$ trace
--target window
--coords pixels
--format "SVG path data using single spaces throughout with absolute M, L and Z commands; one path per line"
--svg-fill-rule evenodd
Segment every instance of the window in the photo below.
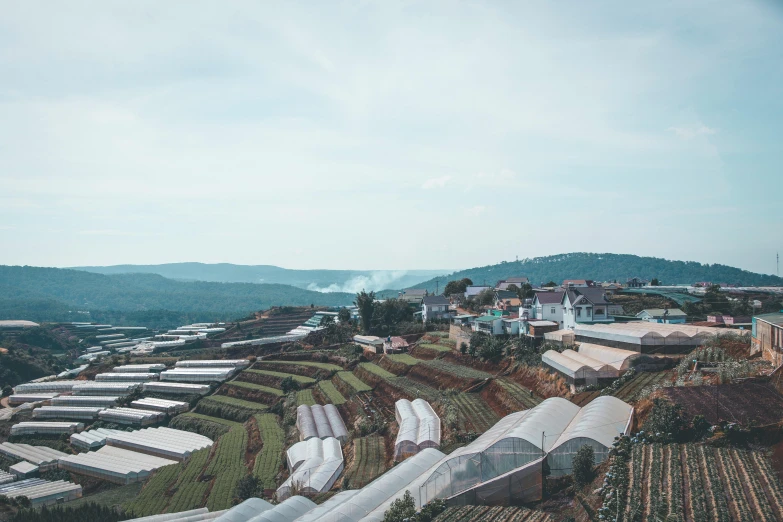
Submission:
M 581 308 L 576 308 L 576 317 L 581 317 Z
M 551 314 L 555 314 L 556 313 L 556 309 L 555 307 L 551 307 Z
M 593 314 L 597 316 L 601 315 L 604 315 L 604 309 L 602 308 L 596 308 L 595 310 L 595 314 Z

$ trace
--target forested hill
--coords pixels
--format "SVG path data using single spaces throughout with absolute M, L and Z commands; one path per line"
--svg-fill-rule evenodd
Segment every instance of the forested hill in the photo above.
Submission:
M 278 284 L 188 282 L 176 281 L 152 274 L 103 275 L 76 270 L 50 268 L 10 266 L 0 266 L 0 302 L 0 309 L 11 309 L 9 301 L 46 303 L 53 308 L 55 302 L 80 310 L 103 310 L 126 311 L 163 310 L 182 312 L 204 312 L 236 316 L 277 305 L 306 306 L 313 304 L 320 306 L 334 306 L 350 304 L 355 295 L 344 293 L 322 293 Z
M 771 275 L 759 274 L 719 264 L 702 264 L 697 262 L 673 261 L 657 258 L 622 254 L 572 253 L 502 263 L 459 271 L 439 279 L 438 289 L 442 290 L 445 282 L 468 277 L 476 284 L 494 285 L 497 281 L 508 277 L 521 276 L 528 277 L 532 285 L 554 281 L 561 284 L 564 279 L 590 279 L 598 281 L 614 281 L 623 282 L 632 277 L 638 277 L 649 280 L 657 277 L 662 284 L 685 284 L 699 282 L 706 282 L 760 286 L 783 286 L 783 278 Z M 412 287 L 435 291 L 437 280 L 433 279 Z

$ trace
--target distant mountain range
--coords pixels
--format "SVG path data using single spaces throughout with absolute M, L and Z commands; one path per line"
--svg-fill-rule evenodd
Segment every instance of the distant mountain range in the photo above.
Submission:
M 72 269 L 108 275 L 140 273 L 160 275 L 167 278 L 184 281 L 197 281 L 231 283 L 255 283 L 291 285 L 303 289 L 322 292 L 340 292 L 355 293 L 362 290 L 376 290 L 406 288 L 448 272 L 448 270 L 317 270 L 294 270 L 268 265 L 240 265 L 224 263 L 210 264 L 188 262 L 154 265 L 127 265 L 74 267 Z
M 559 283 L 566 279 L 590 279 L 598 281 L 613 281 L 624 282 L 631 277 L 639 277 L 648 280 L 656 278 L 663 284 L 670 285 L 703 282 L 721 283 L 754 286 L 783 286 L 783 278 L 772 275 L 759 274 L 720 264 L 702 264 L 697 262 L 673 261 L 658 258 L 621 254 L 601 253 L 571 253 L 535 258 L 463 270 L 417 284 L 411 287 L 431 290 L 442 289 L 446 282 L 468 277 L 477 285 L 495 285 L 497 281 L 505 278 L 519 276 L 528 277 L 531 283 L 538 285 L 551 281 Z

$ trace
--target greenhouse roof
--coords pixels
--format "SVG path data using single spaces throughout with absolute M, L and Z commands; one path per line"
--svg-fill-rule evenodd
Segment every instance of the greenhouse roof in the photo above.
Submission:
M 263 512 L 269 511 L 275 507 L 273 504 L 259 498 L 254 497 L 246 500 L 230 509 L 226 512 L 215 519 L 215 522 L 245 522 Z
M 603 362 L 610 365 L 619 370 L 626 369 L 630 361 L 642 355 L 638 352 L 609 347 L 588 343 L 580 343 L 578 352 L 589 357 Z

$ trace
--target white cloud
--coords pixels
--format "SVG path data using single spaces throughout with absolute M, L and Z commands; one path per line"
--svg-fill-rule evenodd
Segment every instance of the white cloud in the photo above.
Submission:
M 487 207 L 483 205 L 477 205 L 472 207 L 465 209 L 465 214 L 471 217 L 477 217 L 483 215 L 487 211 Z
M 690 140 L 699 136 L 713 135 L 717 133 L 717 129 L 709 127 L 702 123 L 695 124 L 676 126 L 669 127 L 667 130 L 673 132 L 678 137 L 684 140 Z
M 443 188 L 453 177 L 446 175 L 440 177 L 428 179 L 422 185 L 422 189 L 428 190 L 438 188 Z

